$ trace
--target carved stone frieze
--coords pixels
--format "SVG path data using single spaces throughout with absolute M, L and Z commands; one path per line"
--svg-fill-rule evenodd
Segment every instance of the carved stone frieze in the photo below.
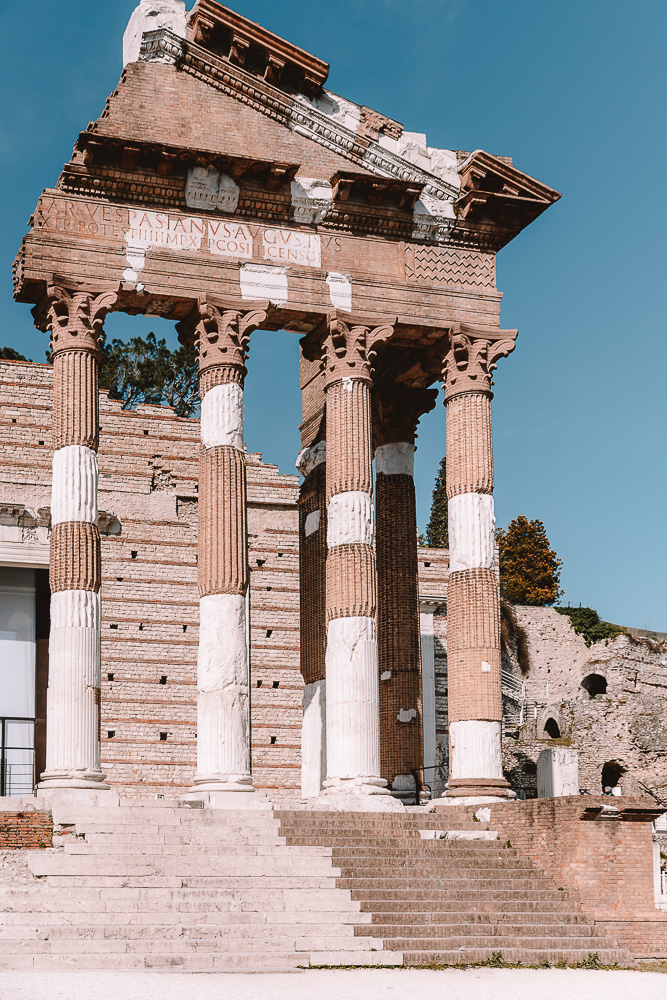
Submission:
M 53 353 L 69 350 L 83 350 L 98 356 L 104 336 L 103 325 L 105 317 L 117 305 L 119 289 L 112 289 L 99 293 L 69 288 L 54 279 L 48 286 L 41 300 L 31 311 L 38 329 L 51 334 L 51 346 Z
M 332 311 L 320 327 L 302 341 L 304 354 L 309 361 L 320 358 L 325 376 L 325 390 L 335 382 L 350 380 L 360 380 L 371 382 L 375 357 L 380 346 L 393 337 L 396 318 L 358 319 L 349 314 Z
M 448 349 L 442 358 L 442 374 L 445 385 L 445 402 L 457 395 L 468 392 L 482 392 L 492 397 L 493 382 L 492 375 L 500 358 L 507 357 L 514 349 L 518 330 L 498 330 L 488 331 L 463 326 L 453 331 Z
M 374 444 L 375 449 L 384 445 L 402 442 L 414 442 L 419 421 L 421 417 L 435 408 L 439 390 L 408 387 L 401 384 L 383 387 L 373 394 L 372 403 Z
M 194 342 L 199 358 L 200 377 L 209 369 L 220 366 L 236 369 L 243 379 L 247 371 L 245 365 L 249 349 L 250 334 L 265 322 L 269 306 L 268 302 L 251 303 L 242 308 L 235 305 L 207 298 L 200 298 L 190 315 L 176 326 L 182 343 Z

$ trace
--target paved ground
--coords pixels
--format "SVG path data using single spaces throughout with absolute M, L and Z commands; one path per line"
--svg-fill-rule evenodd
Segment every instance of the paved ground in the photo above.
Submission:
M 264 1000 L 421 1000 L 533 1000 L 540 997 L 562 997 L 568 1000 L 658 1000 L 666 994 L 667 978 L 658 972 L 558 970 L 499 970 L 487 969 L 431 971 L 430 970 L 361 970 L 313 971 L 290 974 L 202 974 L 107 972 L 62 972 L 48 973 L 26 972 L 0 972 L 0 1000 L 107 1000 Z

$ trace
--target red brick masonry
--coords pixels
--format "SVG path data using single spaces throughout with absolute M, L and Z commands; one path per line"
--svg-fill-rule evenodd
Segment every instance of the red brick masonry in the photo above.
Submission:
M 0 850 L 29 849 L 41 849 L 52 847 L 53 823 L 51 814 L 47 812 L 28 811 L 0 812 Z
M 513 847 L 530 858 L 581 904 L 585 912 L 638 958 L 667 958 L 667 914 L 656 909 L 654 897 L 652 822 L 661 811 L 648 799 L 577 796 L 506 803 L 491 806 L 491 829 L 497 829 L 503 842 L 510 840 Z M 606 818 L 601 810 L 610 807 L 618 809 L 616 817 Z

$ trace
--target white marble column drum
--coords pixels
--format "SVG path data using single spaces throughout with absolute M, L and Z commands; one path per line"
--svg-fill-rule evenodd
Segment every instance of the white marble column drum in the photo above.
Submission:
M 53 442 L 50 561 L 51 619 L 47 705 L 46 768 L 41 777 L 40 789 L 107 790 L 101 767 L 100 736 L 100 698 L 101 674 L 100 623 L 101 555 L 98 525 L 98 452 L 99 429 L 98 369 L 104 317 L 117 301 L 115 291 L 96 295 L 52 284 L 33 314 L 39 328 L 50 331 L 53 356 Z

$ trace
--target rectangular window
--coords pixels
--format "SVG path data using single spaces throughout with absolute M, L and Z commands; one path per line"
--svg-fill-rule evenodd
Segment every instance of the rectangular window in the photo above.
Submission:
M 36 575 L 33 569 L 0 568 L 0 751 L 1 755 L 0 794 L 5 795 L 31 795 L 33 790 L 35 745 L 36 595 Z

